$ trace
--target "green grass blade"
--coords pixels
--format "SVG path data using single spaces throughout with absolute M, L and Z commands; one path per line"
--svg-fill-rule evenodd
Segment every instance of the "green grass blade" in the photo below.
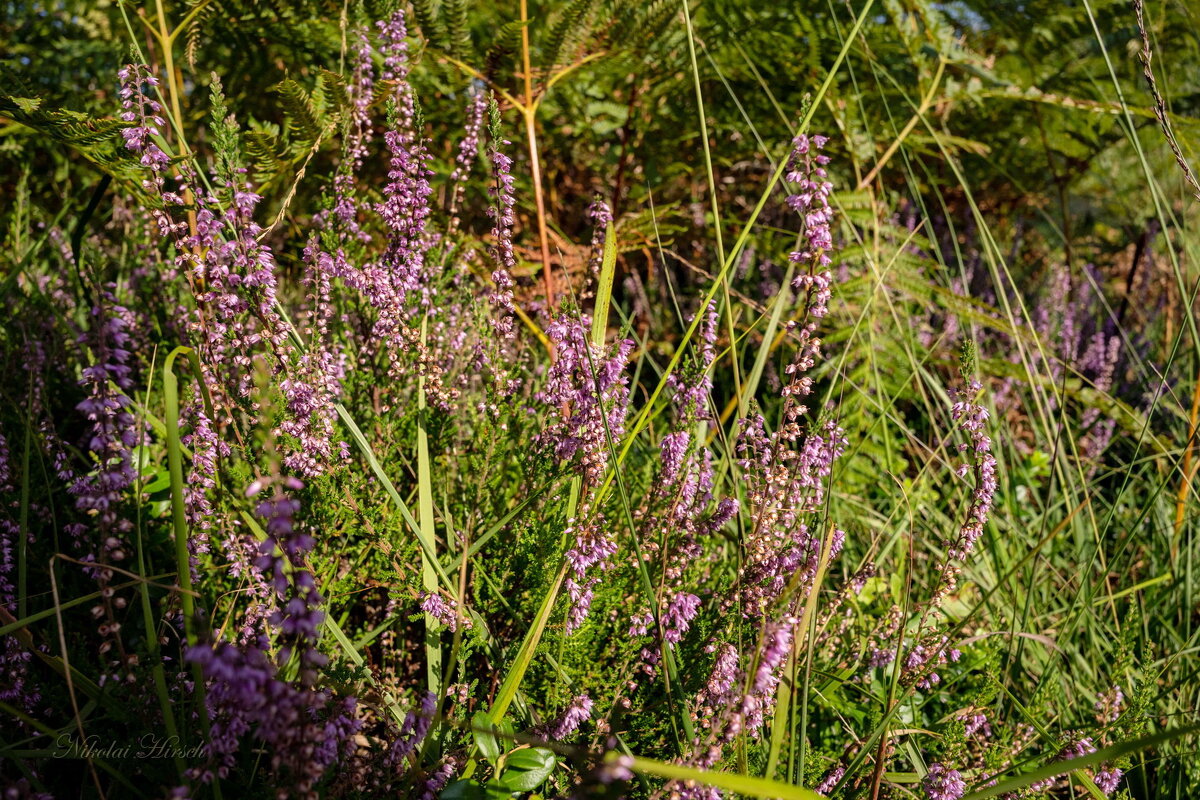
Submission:
M 708 771 L 686 766 L 642 758 L 634 756 L 629 766 L 634 772 L 673 780 L 690 781 L 734 792 L 741 796 L 779 800 L 821 800 L 824 796 L 808 789 L 777 781 L 739 774 Z
M 614 227 L 610 219 L 606 224 L 605 239 L 602 254 L 602 261 L 593 314 L 591 333 L 591 341 L 593 345 L 600 347 L 604 345 L 614 280 L 617 251 Z
M 1119 759 L 1147 749 L 1171 742 L 1200 732 L 1200 723 L 1173 729 L 1100 749 L 1088 755 L 1073 759 L 1051 763 L 1032 771 L 1004 780 L 966 796 L 965 800 L 982 800 L 1020 790 L 1042 780 L 1059 776 Z M 1091 782 L 1090 777 L 1083 773 L 1081 780 Z
M 427 593 L 437 593 L 438 585 L 436 543 L 432 481 L 432 473 L 427 433 L 428 413 L 425 377 L 418 378 L 418 414 L 417 439 L 418 469 L 418 502 L 420 539 L 427 546 L 422 548 L 422 586 Z M 440 622 L 427 611 L 424 616 L 427 684 L 429 691 L 439 697 L 441 690 L 442 660 Z M 427 318 L 422 320 L 421 336 L 423 347 L 427 336 Z

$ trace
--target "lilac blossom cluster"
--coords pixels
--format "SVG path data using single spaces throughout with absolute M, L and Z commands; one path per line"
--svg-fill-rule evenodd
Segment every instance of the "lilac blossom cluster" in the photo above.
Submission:
M 135 478 L 132 449 L 136 441 L 135 423 L 128 394 L 132 387 L 129 341 L 129 315 L 126 309 L 117 304 L 111 293 L 106 292 L 102 303 L 92 309 L 90 330 L 79 337 L 79 343 L 88 347 L 93 362 L 82 371 L 80 383 L 87 389 L 88 396 L 76 406 L 89 422 L 87 449 L 94 464 L 92 471 L 77 478 L 71 488 L 77 508 L 91 517 L 100 546 L 98 552 L 87 550 L 85 558 L 103 563 L 122 562 L 129 546 L 125 539 L 133 523 L 121 513 L 121 506 Z M 91 544 L 83 541 L 88 526 L 80 524 L 71 527 L 82 547 L 90 548 Z
M 967 784 L 958 770 L 950 769 L 939 763 L 933 763 L 929 767 L 922 781 L 922 786 L 929 800 L 959 800 L 965 793 Z
M 642 673 L 652 677 L 662 657 L 661 643 L 669 647 L 681 642 L 700 610 L 702 598 L 686 589 L 685 573 L 698 563 L 703 553 L 702 541 L 723 527 L 738 511 L 738 500 L 724 497 L 712 508 L 714 481 L 711 451 L 691 432 L 708 419 L 718 317 L 714 304 L 700 310 L 697 353 L 692 364 L 667 378 L 680 427 L 661 439 L 658 469 L 644 507 L 636 511 L 644 557 L 652 574 L 660 576 L 656 613 L 647 610 L 631 615 L 629 630 L 631 636 L 647 636 L 657 616 L 660 624 L 655 632 L 660 641 L 642 647 Z
M 496 316 L 493 324 L 497 332 L 505 339 L 515 336 L 515 314 L 512 271 L 517 264 L 513 244 L 513 227 L 515 223 L 515 203 L 514 180 L 512 173 L 512 159 L 501 149 L 511 143 L 500 136 L 499 111 L 494 99 L 490 103 L 490 131 L 488 154 L 492 172 L 492 184 L 488 190 L 493 202 L 488 212 L 492 219 L 492 257 L 495 265 L 492 275 L 494 287 L 490 297 Z
M 17 579 L 19 538 L 23 533 L 15 515 L 19 514 L 20 504 L 15 485 L 8 440 L 0 433 L 0 501 L 4 502 L 0 509 L 0 608 L 15 618 L 18 612 Z M 25 713 L 33 712 L 42 699 L 40 692 L 30 678 L 30 670 L 33 654 L 20 643 L 15 636 L 4 636 L 0 644 L 0 702 L 10 704 Z
M 988 409 L 978 400 L 983 388 L 979 381 L 964 376 L 965 386 L 959 389 L 950 415 L 968 437 L 968 441 L 959 445 L 959 451 L 966 455 L 966 460 L 955 470 L 961 478 L 973 473 L 975 483 L 966 517 L 955 538 L 946 543 L 947 555 L 941 565 L 934 593 L 926 603 L 919 630 L 955 589 L 963 564 L 982 535 L 989 517 L 997 488 L 996 460 L 991 451 L 992 443 L 987 431 Z M 948 638 L 936 633 L 918 633 L 918 641 L 905 657 L 902 681 L 927 690 L 941 681 L 935 667 L 960 658 L 960 651 L 950 646 Z M 974 360 L 968 351 L 968 361 Z
M 591 244 L 591 254 L 589 260 L 589 268 L 592 278 L 595 279 L 599 277 L 608 225 L 613 222 L 613 213 L 611 208 L 601 197 L 596 197 L 586 210 L 586 216 L 591 222 L 593 229 Z
M 579 460 L 576 469 L 590 487 L 598 486 L 603 477 L 609 454 L 609 436 L 615 443 L 623 434 L 629 399 L 627 367 L 634 345 L 633 340 L 625 339 L 608 348 L 591 343 L 589 339 L 590 318 L 586 315 L 575 317 L 564 314 L 549 324 L 544 331 L 555 347 L 556 358 L 548 371 L 544 387 L 537 395 L 538 400 L 556 418 L 538 438 L 540 443 L 549 447 L 559 461 Z
M 327 769 L 350 747 L 361 722 L 356 718 L 354 697 L 335 702 L 329 690 L 317 687 L 317 670 L 328 662 L 317 649 L 323 599 L 304 560 L 315 541 L 294 519 L 300 504 L 292 495 L 303 487 L 298 479 L 277 477 L 252 483 L 246 494 L 253 499 L 270 485 L 270 494 L 255 506 L 266 534 L 254 565 L 275 591 L 276 610 L 267 618 L 277 637 L 277 648 L 272 655 L 269 633 L 263 629 L 248 643 L 237 645 L 229 642 L 203 643 L 187 648 L 186 660 L 199 666 L 205 680 L 208 710 L 211 721 L 208 766 L 191 770 L 191 778 L 206 783 L 228 775 L 243 737 L 251 733 L 268 748 L 272 770 L 300 797 L 317 798 L 316 786 Z M 283 679 L 280 672 L 295 659 L 299 675 L 294 682 Z
M 700 726 L 691 761 L 706 768 L 719 762 L 726 745 L 743 732 L 756 737 L 773 710 L 776 690 L 796 637 L 799 618 L 795 611 L 805 598 L 819 569 L 838 555 L 844 541 L 844 532 L 818 521 L 834 462 L 848 446 L 845 434 L 833 420 L 805 421 L 805 398 L 813 392 L 811 372 L 821 358 L 821 343 L 815 332 L 831 298 L 832 211 L 828 201 L 833 189 L 824 168 L 829 159 L 820 152 L 826 138 L 801 136 L 795 139 L 787 179 L 799 189 L 787 202 L 803 219 L 803 247 L 790 255 L 800 272 L 792 287 L 803 300 L 804 322 L 794 334 L 800 345 L 787 369 L 782 426 L 769 434 L 761 414 L 740 421 L 736 447 L 747 501 L 748 529 L 736 593 L 723 602 L 723 609 L 740 608 L 743 615 L 758 624 L 757 648 L 744 660 L 732 644 L 713 644 L 716 657 L 710 679 L 695 701 L 695 716 Z M 715 796 L 715 789 L 687 786 L 681 797 L 704 798 Z M 683 401 L 695 406 L 699 396 Z
M 555 719 L 542 726 L 538 731 L 548 739 L 554 741 L 562 741 L 577 730 L 582 724 L 591 718 L 593 703 L 592 699 L 586 694 L 575 696 L 565 710 Z
M 88 421 L 89 430 L 86 447 L 93 465 L 91 470 L 76 477 L 70 489 L 75 498 L 75 507 L 89 517 L 90 522 L 73 523 L 67 526 L 82 554 L 82 560 L 97 565 L 89 570 L 100 586 L 100 600 L 92 609 L 92 616 L 100 622 L 98 630 L 104 639 L 100 647 L 101 656 L 115 650 L 115 659 L 108 662 L 110 671 L 102 677 L 102 683 L 124 672 L 127 680 L 133 680 L 131 669 L 137 662 L 136 655 L 127 652 L 120 636 L 121 624 L 118 613 L 127 602 L 109 586 L 113 576 L 110 566 L 125 561 L 129 548 L 128 536 L 134 524 L 123 512 L 135 479 L 133 450 L 137 436 L 129 393 L 133 388 L 129 334 L 130 316 L 127 310 L 118 304 L 110 291 L 106 290 L 100 303 L 91 310 L 89 330 L 78 337 L 78 343 L 87 347 L 91 355 L 91 364 L 83 369 L 80 382 L 87 390 L 87 397 L 76 406 Z
M 330 440 L 334 399 L 327 394 L 335 388 L 327 381 L 311 381 L 296 360 L 288 326 L 278 311 L 276 267 L 271 249 L 261 241 L 262 230 L 253 217 L 261 198 L 246 185 L 229 184 L 227 202 L 204 190 L 189 166 L 181 165 L 178 188 L 168 189 L 165 172 L 170 163 L 153 139 L 162 125 L 159 105 L 145 94 L 143 85 L 157 85 L 147 67 L 131 64 L 120 70 L 123 117 L 137 124 L 125 131 L 125 143 L 154 173 L 148 184 L 163 206 L 154 210 L 161 234 L 173 240 L 178 253 L 177 264 L 188 273 L 198 305 L 190 329 L 200 350 L 207 391 L 218 406 L 250 397 L 254 386 L 256 355 L 266 358 L 275 375 L 287 378 L 283 393 L 291 416 L 285 432 L 296 437 L 296 445 L 286 459 L 288 467 L 306 474 L 319 474 L 334 450 Z M 200 501 L 200 489 L 212 476 L 189 479 L 193 502 Z M 189 206 L 189 221 L 173 221 L 168 209 Z M 197 424 L 217 428 L 221 421 L 208 417 Z

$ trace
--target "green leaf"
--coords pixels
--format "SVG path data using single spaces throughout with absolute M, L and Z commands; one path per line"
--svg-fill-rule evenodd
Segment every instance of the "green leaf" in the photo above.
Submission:
M 499 781 L 504 787 L 517 791 L 530 791 L 541 785 L 557 766 L 557 762 L 554 753 L 543 748 L 524 748 L 512 752 L 507 757 L 506 762 L 508 767 Z
M 487 760 L 494 763 L 500 755 L 500 748 L 493 731 L 493 726 L 486 711 L 480 711 L 475 714 L 472 721 L 473 732 L 476 746 Z
M 488 794 L 482 784 L 470 779 L 462 779 L 452 783 L 443 790 L 439 796 L 443 800 L 483 800 Z

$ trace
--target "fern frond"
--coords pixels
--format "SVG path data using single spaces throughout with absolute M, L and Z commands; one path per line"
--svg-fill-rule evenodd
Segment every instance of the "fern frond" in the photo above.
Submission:
M 506 61 L 519 50 L 521 32 L 525 24 L 518 20 L 514 20 L 504 24 L 496 33 L 493 43 L 485 58 L 484 74 L 491 79 L 495 78 Z
M 591 34 L 591 29 L 588 20 L 594 5 L 594 0 L 572 0 L 559 14 L 552 24 L 543 51 L 543 66 L 547 69 L 552 69 L 557 65 L 565 50 Z
M 468 22 L 468 0 L 446 0 L 444 7 L 446 34 L 446 48 L 453 58 L 462 60 L 466 58 L 470 50 L 471 43 Z
M 292 150 L 304 150 L 312 146 L 320 135 L 324 127 L 323 122 L 314 105 L 312 97 L 299 83 L 292 79 L 286 79 L 274 88 L 281 97 Z
M 412 0 L 412 7 L 415 20 L 423 36 L 430 45 L 439 49 L 448 49 L 446 41 L 446 31 L 440 19 L 438 4 L 433 0 Z

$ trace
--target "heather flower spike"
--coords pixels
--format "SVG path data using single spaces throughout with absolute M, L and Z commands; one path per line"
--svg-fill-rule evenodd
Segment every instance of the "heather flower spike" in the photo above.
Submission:
M 488 191 L 494 202 L 488 212 L 493 221 L 492 234 L 492 256 L 495 266 L 492 274 L 493 290 L 490 297 L 495 313 L 494 327 L 503 338 L 511 338 L 515 334 L 512 269 L 517 265 L 513 247 L 513 228 L 515 221 L 515 200 L 511 158 L 504 153 L 502 148 L 510 144 L 502 135 L 499 109 L 494 96 L 490 96 L 488 101 L 489 129 L 488 154 L 492 170 L 492 184 Z

